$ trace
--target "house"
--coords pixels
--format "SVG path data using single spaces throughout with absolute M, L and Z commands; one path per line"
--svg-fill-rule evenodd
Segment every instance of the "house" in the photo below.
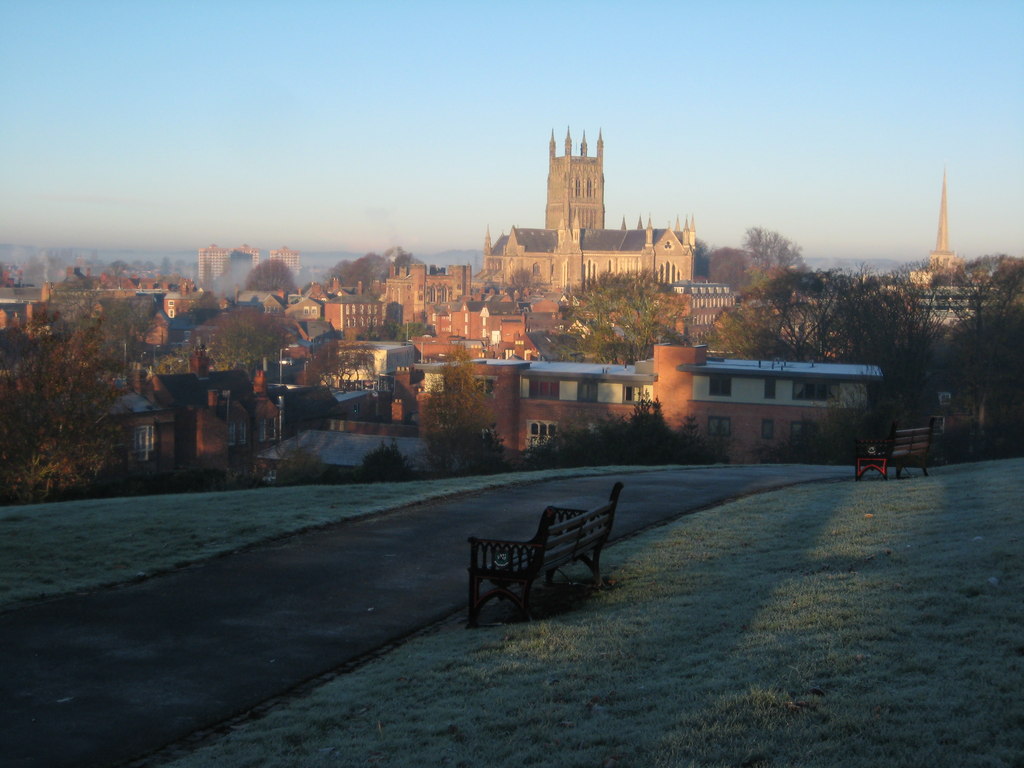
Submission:
M 324 318 L 336 331 L 345 333 L 347 337 L 356 336 L 376 327 L 383 325 L 385 319 L 384 304 L 370 294 L 360 294 L 356 295 L 342 294 L 324 303 Z
M 284 315 L 286 307 L 285 298 L 282 292 L 252 291 L 239 291 L 235 298 L 235 305 L 240 308 L 244 307 L 260 309 L 266 314 L 275 315 Z
M 181 346 L 191 342 L 195 324 L 189 316 L 182 316 L 170 317 L 163 311 L 158 311 L 154 317 L 144 339 L 147 344 L 153 347 Z
M 174 468 L 208 468 L 245 472 L 250 470 L 257 450 L 276 440 L 281 418 L 281 410 L 268 398 L 264 374 L 258 371 L 255 381 L 251 381 L 245 371 L 211 371 L 205 348 L 199 348 L 190 355 L 190 372 L 183 374 L 158 374 L 148 381 L 136 384 L 137 392 L 161 409 L 172 411 L 174 416 Z
M 324 319 L 324 308 L 325 300 L 320 300 L 308 297 L 298 297 L 287 306 L 285 313 L 287 316 L 297 321 L 320 320 Z
M 133 390 L 127 391 L 116 400 L 109 414 L 122 426 L 126 450 L 121 452 L 121 460 L 117 468 L 119 474 L 152 474 L 172 471 L 175 467 L 175 441 L 174 410 L 160 406 L 138 392 L 144 390 L 145 372 L 138 369 L 134 374 Z

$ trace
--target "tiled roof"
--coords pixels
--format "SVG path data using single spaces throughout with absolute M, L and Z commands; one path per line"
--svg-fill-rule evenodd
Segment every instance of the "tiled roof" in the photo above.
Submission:
M 558 242 L 558 235 L 557 230 L 537 229 L 524 229 L 516 228 L 515 232 L 518 243 L 522 246 L 529 252 L 555 252 Z
M 285 419 L 292 422 L 326 418 L 332 414 L 337 406 L 337 401 L 327 386 L 282 387 L 270 386 L 268 394 L 273 397 L 284 396 L 284 407 Z
M 155 398 L 160 405 L 183 407 L 189 406 L 202 407 L 207 404 L 207 390 L 229 390 L 232 398 L 246 397 L 251 395 L 252 391 L 250 379 L 243 370 L 212 371 L 207 379 L 199 379 L 194 373 L 180 374 L 159 374 L 153 378 L 159 380 L 159 385 L 155 389 Z

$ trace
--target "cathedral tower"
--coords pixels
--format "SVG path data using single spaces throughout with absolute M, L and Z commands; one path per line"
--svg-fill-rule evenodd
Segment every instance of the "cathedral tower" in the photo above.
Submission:
M 556 230 L 562 227 L 579 227 L 587 229 L 604 229 L 605 223 L 603 156 L 603 138 L 599 130 L 596 157 L 588 156 L 585 132 L 580 147 L 580 155 L 573 156 L 571 135 L 567 129 L 564 156 L 556 157 L 556 146 L 553 130 L 550 138 L 548 188 L 545 222 L 545 229 Z

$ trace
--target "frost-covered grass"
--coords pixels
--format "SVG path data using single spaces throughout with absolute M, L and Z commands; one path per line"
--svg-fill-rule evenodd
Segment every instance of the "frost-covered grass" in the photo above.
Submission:
M 614 585 L 545 620 L 468 630 L 453 626 L 419 639 L 266 714 L 171 765 L 175 768 L 378 766 L 784 766 L 864 768 L 903 766 L 1021 766 L 1024 762 L 1024 520 L 1024 459 L 944 468 L 911 480 L 798 486 L 722 505 L 611 547 L 603 557 Z
M 285 534 L 458 493 L 558 477 L 670 468 L 619 467 L 519 473 L 407 483 L 269 488 L 230 492 L 104 499 L 0 508 L 0 607 L 27 600 L 128 581 L 212 557 Z

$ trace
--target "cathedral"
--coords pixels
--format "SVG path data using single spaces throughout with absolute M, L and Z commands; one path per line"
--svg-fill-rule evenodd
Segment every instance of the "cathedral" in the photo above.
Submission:
M 482 270 L 476 277 L 476 284 L 509 285 L 516 274 L 529 273 L 534 287 L 565 292 L 582 286 L 602 273 L 652 272 L 660 282 L 669 283 L 693 279 L 696 236 L 693 221 L 688 219 L 680 230 L 678 217 L 675 228 L 653 229 L 649 218 L 646 226 L 639 220 L 635 229 L 627 229 L 625 219 L 619 229 L 605 229 L 604 180 L 603 167 L 604 141 L 599 132 L 595 156 L 589 156 L 585 133 L 581 142 L 579 155 L 573 155 L 571 134 L 567 130 L 563 156 L 558 156 L 553 131 L 550 140 L 545 229 L 515 227 L 492 243 L 489 229 L 485 239 Z

